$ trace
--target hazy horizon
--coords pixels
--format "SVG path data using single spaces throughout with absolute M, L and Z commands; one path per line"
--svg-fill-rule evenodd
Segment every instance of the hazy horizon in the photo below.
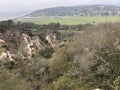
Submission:
M 32 12 L 32 11 L 42 9 L 55 7 L 66 6 L 73 6 L 86 5 L 90 5 L 101 4 L 110 5 L 114 5 L 119 6 L 120 4 L 119 5 L 120 1 L 118 0 L 111 0 L 107 1 L 103 0 L 83 0 L 85 1 L 79 0 L 45 0 L 41 1 L 37 0 L 30 0 L 32 1 L 26 0 L 3 0 L 5 1 L 0 1 L 0 19 L 4 19 L 18 16 L 23 15 L 27 13 Z

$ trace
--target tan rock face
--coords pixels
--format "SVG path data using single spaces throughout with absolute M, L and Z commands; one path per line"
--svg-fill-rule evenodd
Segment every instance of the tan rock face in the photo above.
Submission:
M 6 42 L 2 39 L 0 39 L 0 43 L 4 43 Z
M 6 49 L 2 47 L 5 43 L 6 42 L 2 39 L 0 39 L 0 60 L 8 60 L 12 61 L 13 60 L 11 55 L 9 51 L 6 51 Z
M 21 33 L 16 31 L 16 32 L 9 31 L 4 34 L 0 34 L 0 60 L 3 59 L 9 60 L 8 59 L 12 61 L 13 60 L 12 58 L 15 58 L 18 52 L 19 54 L 19 55 L 25 58 L 30 58 L 34 55 L 37 50 L 47 45 L 49 45 L 53 47 L 54 49 L 57 45 L 57 41 L 56 36 L 58 36 L 51 32 L 45 32 L 33 35 L 34 36 L 28 36 L 30 35 L 26 33 L 22 33 L 21 35 Z M 13 56 L 14 54 L 14 57 Z
M 23 55 L 24 57 L 31 58 L 34 53 L 39 49 L 42 47 L 43 47 L 43 42 L 45 45 L 45 41 L 44 43 L 42 39 L 37 36 L 39 35 L 36 35 L 32 37 L 31 37 L 28 35 L 24 33 L 21 35 L 21 44 L 25 43 L 24 47 L 23 47 L 24 49 L 23 53 L 24 51 Z M 48 34 L 46 35 L 45 33 L 43 38 L 48 42 L 48 44 L 54 48 L 57 46 L 57 42 L 56 35 L 50 33 Z
M 5 41 L 2 39 L 0 39 L 0 47 L 5 44 Z
M 4 52 L 2 52 L 0 56 L 0 60 L 7 60 L 14 61 L 12 57 L 12 54 L 8 51 Z
M 34 36 L 33 38 L 32 36 L 31 45 L 31 46 L 36 47 L 37 50 L 39 47 L 42 47 L 41 41 L 38 36 Z
M 7 54 L 4 52 L 2 52 L 0 56 L 0 60 L 5 59 L 7 58 Z
M 103 90 L 98 88 L 96 89 L 92 89 L 95 90 Z
M 47 34 L 46 39 L 50 45 L 54 48 L 56 47 L 57 43 L 56 36 L 54 35 L 48 35 Z
M 42 45 L 38 36 L 31 37 L 26 34 L 22 34 L 21 36 L 22 40 L 21 38 L 21 44 L 24 43 L 25 43 L 24 48 L 24 49 L 23 53 L 24 51 L 23 56 L 24 56 L 28 58 L 31 58 L 34 53 L 41 47 L 42 47 Z

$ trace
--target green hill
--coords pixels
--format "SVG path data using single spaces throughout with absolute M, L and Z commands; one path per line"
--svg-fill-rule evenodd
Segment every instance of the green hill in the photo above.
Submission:
M 84 5 L 82 6 L 78 6 L 64 7 L 57 7 L 45 9 L 35 11 L 29 14 L 25 15 L 25 16 L 29 17 L 33 17 L 46 16 L 114 16 L 118 15 L 116 16 L 120 15 L 120 7 L 116 6 L 104 5 Z

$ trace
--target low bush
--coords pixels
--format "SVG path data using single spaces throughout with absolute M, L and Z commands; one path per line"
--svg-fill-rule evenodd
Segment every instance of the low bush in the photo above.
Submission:
M 58 78 L 63 75 L 67 73 L 71 67 L 73 63 L 72 56 L 72 54 L 71 56 L 69 52 L 68 52 L 66 47 L 62 48 L 56 52 L 53 56 L 54 57 L 50 59 L 50 66 L 49 64 L 50 74 L 53 79 L 54 79 Z
M 31 90 L 29 85 L 30 84 L 21 79 L 16 77 L 15 75 L 10 73 L 6 70 L 0 69 L 0 90 Z
M 53 52 L 54 54 L 54 49 L 52 47 L 48 46 L 47 46 L 43 48 L 38 51 L 37 54 L 38 57 L 41 56 L 45 58 L 49 58 L 52 57 Z

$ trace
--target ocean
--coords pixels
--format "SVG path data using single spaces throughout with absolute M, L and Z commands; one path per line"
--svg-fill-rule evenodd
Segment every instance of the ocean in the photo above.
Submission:
M 11 19 L 23 16 L 31 11 L 0 11 L 0 21 L 5 20 Z

